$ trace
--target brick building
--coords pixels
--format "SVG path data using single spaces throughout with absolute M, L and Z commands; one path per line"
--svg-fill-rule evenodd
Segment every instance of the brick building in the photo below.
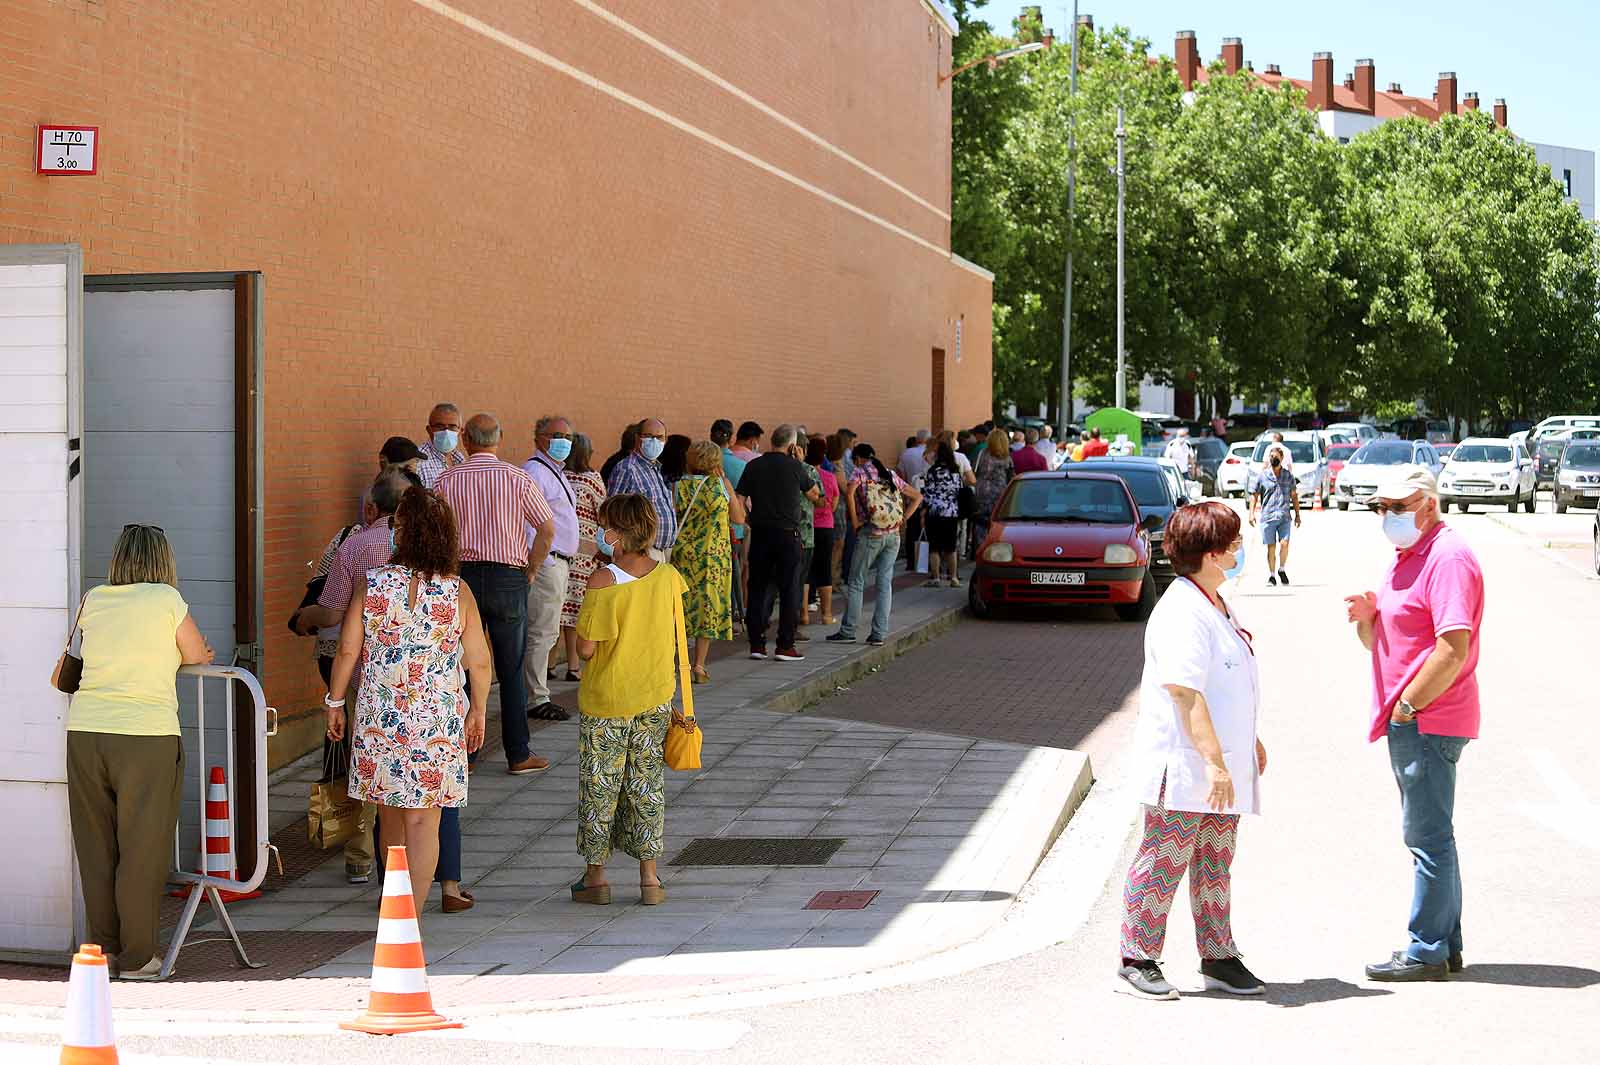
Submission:
M 990 415 L 991 274 L 950 254 L 950 58 L 954 20 L 935 0 L 738 5 L 704 0 L 372 0 L 366 3 L 152 4 L 121 0 L 0 0 L 0 380 L 7 381 L 0 449 L 9 470 L 36 463 L 48 537 L 17 565 L 27 589 L 0 603 L 1 639 L 31 671 L 16 695 L 59 712 L 65 704 L 35 677 L 43 645 L 56 643 L 78 588 L 101 577 L 115 532 L 128 520 L 164 524 L 178 549 L 185 593 L 215 646 L 257 669 L 286 720 L 274 762 L 314 743 L 320 723 L 289 713 L 318 701 L 310 646 L 284 628 L 322 543 L 355 509 L 384 437 L 418 436 L 435 400 L 498 412 L 507 430 L 506 458 L 524 460 L 537 416 L 559 410 L 593 438 L 599 464 L 627 421 L 651 414 L 698 438 L 716 417 L 851 428 L 888 447 L 918 426 L 969 425 Z M 45 125 L 94 127 L 96 168 L 55 176 L 38 172 Z M 18 246 L 76 245 L 82 254 L 45 268 Z

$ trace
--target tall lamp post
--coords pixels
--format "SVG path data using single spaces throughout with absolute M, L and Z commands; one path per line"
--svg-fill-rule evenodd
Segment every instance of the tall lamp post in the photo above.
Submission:
M 1117 164 L 1115 170 L 1118 188 L 1117 209 L 1117 271 L 1116 278 L 1117 290 L 1117 364 L 1115 390 L 1117 407 L 1126 409 L 1125 352 L 1125 180 L 1126 176 L 1125 157 L 1126 131 L 1124 121 L 1124 108 L 1119 105 L 1117 112 L 1117 124 L 1115 133 L 1117 145 Z
M 1069 114 L 1067 196 L 1068 228 L 1065 270 L 1062 355 L 1058 421 L 1064 426 L 1073 422 L 1073 411 L 1071 352 L 1072 312 L 1074 278 L 1073 247 L 1075 236 L 1075 113 Z M 1075 99 L 1077 84 L 1079 36 L 1084 22 L 1092 28 L 1092 16 L 1080 20 L 1077 1 L 1073 2 L 1071 55 L 1069 85 L 1069 99 Z

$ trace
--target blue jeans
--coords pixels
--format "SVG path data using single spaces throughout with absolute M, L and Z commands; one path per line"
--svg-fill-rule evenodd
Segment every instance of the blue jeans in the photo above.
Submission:
M 525 679 L 523 673 L 527 625 L 528 580 L 525 571 L 516 567 L 489 562 L 468 562 L 461 565 L 461 577 L 473 594 L 485 627 L 492 652 L 495 674 L 500 686 L 501 729 L 504 752 L 510 765 L 525 761 L 530 755 L 530 731 L 527 716 Z
M 1415 878 L 1406 955 L 1413 960 L 1433 964 L 1444 964 L 1449 954 L 1462 951 L 1461 915 L 1463 903 L 1461 878 L 1453 826 L 1453 812 L 1458 759 L 1469 740 L 1465 738 L 1420 734 L 1416 724 L 1389 724 L 1388 741 L 1392 768 L 1401 794 L 1404 842 L 1414 857 Z
M 900 538 L 898 533 L 875 534 L 861 533 L 857 539 L 850 567 L 847 604 L 838 634 L 854 640 L 856 627 L 862 614 L 864 593 L 869 572 L 876 581 L 876 599 L 870 633 L 870 639 L 881 641 L 887 637 L 892 605 L 892 588 L 895 561 L 899 554 Z

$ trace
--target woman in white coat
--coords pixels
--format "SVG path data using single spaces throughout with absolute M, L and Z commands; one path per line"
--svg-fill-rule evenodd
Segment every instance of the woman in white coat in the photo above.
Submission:
M 1230 868 L 1240 814 L 1259 814 L 1259 778 L 1266 768 L 1266 751 L 1256 735 L 1260 702 L 1258 672 L 1250 636 L 1217 592 L 1244 552 L 1238 513 L 1220 502 L 1183 506 L 1168 520 L 1164 549 L 1180 577 L 1169 588 L 1147 622 L 1134 779 L 1144 810 L 1143 838 L 1126 879 L 1117 990 L 1149 998 L 1176 999 L 1179 993 L 1166 981 L 1159 966 L 1168 916 L 1180 882 L 1186 871 L 1205 988 L 1243 995 L 1262 995 L 1265 986 L 1240 962 L 1230 924 Z

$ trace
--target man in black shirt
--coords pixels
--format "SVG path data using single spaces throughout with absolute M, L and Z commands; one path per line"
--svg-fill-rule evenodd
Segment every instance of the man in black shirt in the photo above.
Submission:
M 800 661 L 805 657 L 795 649 L 797 620 L 800 616 L 799 571 L 802 555 L 800 527 L 804 520 L 805 499 L 818 504 L 823 499 L 796 453 L 796 431 L 794 425 L 784 424 L 771 431 L 771 449 L 748 463 L 735 490 L 748 500 L 750 539 L 748 597 L 746 624 L 752 658 L 767 659 L 766 632 L 771 605 L 771 586 L 775 583 L 779 591 L 779 619 L 776 658 L 781 661 Z

